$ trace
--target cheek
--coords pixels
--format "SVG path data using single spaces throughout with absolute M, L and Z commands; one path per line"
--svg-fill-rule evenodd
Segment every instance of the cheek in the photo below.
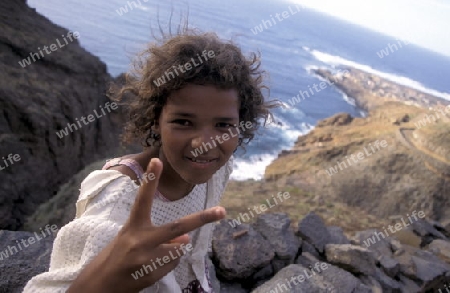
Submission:
M 161 136 L 162 148 L 167 158 L 170 158 L 174 156 L 179 153 L 183 145 L 181 136 L 180 135 L 176 135 L 171 131 L 168 129 L 164 130 L 166 131 L 162 131 Z
M 224 151 L 228 153 L 233 153 L 234 151 L 238 146 L 238 141 L 239 143 L 238 137 L 234 137 L 224 143 L 223 146 Z

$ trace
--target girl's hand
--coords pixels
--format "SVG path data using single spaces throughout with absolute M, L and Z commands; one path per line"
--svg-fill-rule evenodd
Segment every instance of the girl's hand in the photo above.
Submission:
M 174 222 L 157 227 L 152 224 L 150 216 L 153 199 L 162 170 L 162 162 L 158 159 L 152 159 L 147 168 L 147 174 L 155 173 L 155 180 L 147 182 L 142 182 L 128 220 L 124 225 L 119 233 L 79 275 L 67 292 L 137 292 L 155 283 L 176 267 L 180 258 L 174 259 L 178 252 L 182 253 L 181 245 L 189 243 L 189 238 L 187 233 L 204 225 L 221 219 L 225 217 L 225 210 L 221 207 L 216 207 L 187 216 Z M 148 270 L 148 275 L 144 270 L 144 276 L 136 279 L 131 275 L 143 269 L 143 265 L 150 265 L 153 271 Z

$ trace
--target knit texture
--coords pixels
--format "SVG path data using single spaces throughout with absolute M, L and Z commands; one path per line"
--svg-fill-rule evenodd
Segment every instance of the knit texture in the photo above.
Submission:
M 33 277 L 26 285 L 23 293 L 34 292 L 65 292 L 90 261 L 107 246 L 118 233 L 128 218 L 139 188 L 130 178 L 116 170 L 97 170 L 88 175 L 81 184 L 80 194 L 77 204 L 76 218 L 61 229 L 54 242 L 49 271 Z M 214 224 L 208 224 L 189 233 L 193 249 L 181 258 L 179 265 L 171 272 L 154 285 L 141 291 L 142 293 L 157 292 L 190 292 L 185 289 L 193 281 L 198 282 L 206 292 L 211 292 L 209 285 L 205 260 L 211 241 Z M 152 208 L 151 217 L 154 225 L 159 226 L 173 221 L 190 214 L 218 205 L 232 171 L 233 163 L 232 157 L 222 168 L 217 171 L 207 183 L 198 185 L 185 197 L 177 201 L 165 202 L 155 196 Z M 151 259 L 148 264 L 142 265 L 150 265 Z

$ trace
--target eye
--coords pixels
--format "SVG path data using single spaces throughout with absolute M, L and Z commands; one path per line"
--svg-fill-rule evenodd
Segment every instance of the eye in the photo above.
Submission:
M 232 124 L 224 122 L 220 122 L 216 124 L 218 126 L 216 127 L 225 128 L 235 127 L 237 126 L 236 124 Z
M 191 126 L 192 124 L 189 120 L 183 119 L 178 119 L 171 122 L 182 126 Z

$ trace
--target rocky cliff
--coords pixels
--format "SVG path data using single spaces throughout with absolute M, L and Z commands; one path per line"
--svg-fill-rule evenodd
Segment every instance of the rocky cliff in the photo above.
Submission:
M 59 187 L 85 166 L 93 160 L 106 157 L 108 152 L 117 146 L 118 123 L 114 111 L 108 112 L 105 105 L 111 102 L 105 95 L 110 78 L 104 63 L 81 47 L 79 41 L 83 36 L 56 25 L 30 8 L 24 0 L 6 0 L 0 2 L 0 170 L 0 229 L 18 230 L 24 223 L 26 216 L 34 212 L 38 205 L 45 202 L 55 195 Z M 65 129 L 68 134 L 56 133 Z M 74 124 L 67 130 L 68 124 Z

